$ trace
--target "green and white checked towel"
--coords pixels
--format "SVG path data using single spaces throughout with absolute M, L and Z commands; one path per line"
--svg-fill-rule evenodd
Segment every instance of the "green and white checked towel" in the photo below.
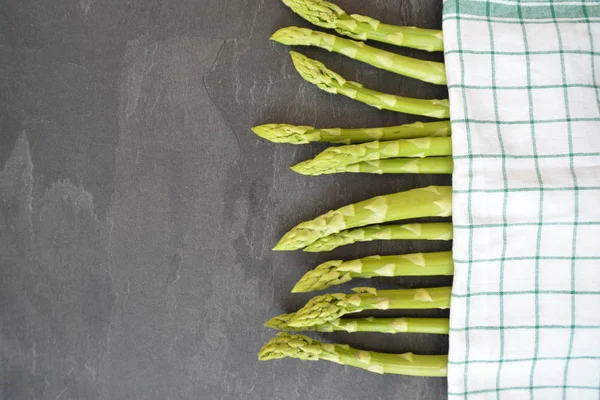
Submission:
M 454 196 L 454 254 L 456 266 L 451 313 L 449 395 L 450 399 L 600 399 L 600 1 L 448 0 L 444 3 L 443 26 L 451 108 L 455 165 L 453 178 Z

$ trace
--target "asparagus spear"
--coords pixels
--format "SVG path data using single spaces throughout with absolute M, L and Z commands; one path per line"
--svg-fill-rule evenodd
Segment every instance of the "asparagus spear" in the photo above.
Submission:
M 338 293 L 317 296 L 308 301 L 306 305 L 296 312 L 288 322 L 289 326 L 300 328 L 321 325 L 341 317 L 347 314 L 359 312 L 366 310 L 409 309 L 417 309 L 450 308 L 451 287 L 443 287 L 423 289 L 379 290 L 369 287 L 353 289 L 354 293 L 350 294 Z
M 449 105 L 447 99 L 441 100 L 435 99 L 431 100 L 417 99 L 405 97 L 384 93 L 366 88 L 361 84 L 356 82 L 348 81 L 338 74 L 333 71 L 328 69 L 323 63 L 309 58 L 297 52 L 290 52 L 295 67 L 302 77 L 309 82 L 314 84 L 321 89 L 329 93 L 340 94 L 380 109 L 384 109 L 394 111 L 443 119 L 449 117 Z
M 382 142 L 376 141 L 359 144 L 330 147 L 320 153 L 312 159 L 307 160 L 290 167 L 296 172 L 306 175 L 319 175 L 326 171 L 362 162 L 403 157 L 414 157 L 447 156 L 452 154 L 452 140 L 448 137 L 424 137 L 426 138 L 402 139 Z
M 272 35 L 270 39 L 285 45 L 314 46 L 333 52 L 339 53 L 356 60 L 364 62 L 381 69 L 427 82 L 439 85 L 447 85 L 444 63 L 416 59 L 389 52 L 366 45 L 362 42 L 351 40 L 309 29 L 296 27 L 288 27 L 279 30 Z
M 355 349 L 346 345 L 334 344 L 324 344 L 304 335 L 298 334 L 291 335 L 286 332 L 280 332 L 259 351 L 258 358 L 263 361 L 291 357 L 303 360 L 324 360 L 360 368 L 379 374 L 396 374 L 418 376 L 442 377 L 447 375 L 447 365 L 448 359 L 446 355 L 416 355 L 412 353 L 396 354 L 389 354 Z
M 397 333 L 417 333 L 440 334 L 448 334 L 449 330 L 449 320 L 446 318 L 376 318 L 372 317 L 335 319 L 320 325 L 303 328 L 292 327 L 288 323 L 296 313 L 284 314 L 272 318 L 264 324 L 265 326 L 273 329 L 287 331 L 295 331 L 308 330 L 322 332 L 344 331 L 349 332 L 372 332 L 396 334 Z
M 328 261 L 319 265 L 314 269 L 306 273 L 295 285 L 291 292 L 307 292 L 326 289 L 331 286 L 345 283 L 355 278 L 389 277 L 398 276 L 421 276 L 452 275 L 454 271 L 452 252 L 444 252 L 421 253 L 385 256 L 376 255 L 348 261 L 338 260 Z
M 310 252 L 320 252 L 331 251 L 338 247 L 359 242 L 366 242 L 376 240 L 440 240 L 447 241 L 452 239 L 453 235 L 453 230 L 452 223 L 443 223 L 421 223 L 385 225 L 373 225 L 365 227 L 343 231 L 320 238 L 303 249 L 303 251 Z
M 337 5 L 321 0 L 283 0 L 284 3 L 303 18 L 317 26 L 330 29 L 334 29 L 340 34 L 359 40 L 372 40 L 400 46 L 414 48 L 429 51 L 443 51 L 442 31 L 410 27 L 401 27 L 382 23 L 372 18 L 355 14 L 349 15 Z
M 344 129 L 339 128 L 325 129 L 316 129 L 310 126 L 297 126 L 286 124 L 267 124 L 253 127 L 252 130 L 259 136 L 270 141 L 278 143 L 304 144 L 312 142 L 327 142 L 347 144 L 369 142 L 375 140 L 385 141 L 399 139 L 408 139 L 422 137 L 449 137 L 451 133 L 450 120 L 425 123 L 419 122 L 397 126 L 374 128 Z
M 452 157 L 429 157 L 425 158 L 398 158 L 369 161 L 340 166 L 326 170 L 311 171 L 310 175 L 317 175 L 341 173 L 347 172 L 350 173 L 390 174 L 451 174 L 453 170 L 453 162 Z M 304 172 L 296 171 L 300 173 Z
M 303 222 L 298 225 L 284 235 L 274 248 L 274 250 L 295 250 L 307 246 L 321 238 L 337 233 L 343 230 L 383 222 L 422 217 L 445 216 L 451 215 L 452 209 L 452 188 L 448 186 L 430 186 L 402 192 L 380 196 L 345 206 L 336 210 L 330 211 L 312 220 Z

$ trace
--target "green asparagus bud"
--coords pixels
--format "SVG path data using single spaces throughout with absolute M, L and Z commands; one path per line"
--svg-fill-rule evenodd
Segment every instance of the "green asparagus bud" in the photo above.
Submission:
M 399 255 L 381 256 L 377 255 L 348 261 L 336 260 L 328 261 L 319 265 L 314 269 L 306 273 L 293 288 L 291 292 L 307 292 L 326 289 L 331 286 L 345 283 L 355 278 L 392 277 L 401 276 L 421 276 L 452 275 L 454 271 L 452 252 L 444 252 L 420 253 Z
M 339 166 L 333 169 L 325 170 L 311 171 L 310 175 L 317 175 L 341 173 L 358 173 L 383 174 L 451 174 L 453 170 L 453 162 L 452 157 L 429 157 L 425 158 L 398 158 L 377 160 L 362 162 L 346 165 Z
M 446 355 L 416 355 L 412 353 L 396 354 L 390 354 L 354 349 L 346 345 L 334 344 L 324 344 L 304 335 L 298 334 L 291 335 L 285 332 L 280 332 L 259 351 L 258 358 L 263 361 L 291 357 L 303 360 L 325 360 L 344 365 L 348 365 L 381 374 L 396 374 L 418 376 L 442 377 L 447 375 L 447 365 L 448 359 Z
M 435 240 L 448 241 L 453 239 L 453 228 L 452 223 L 411 223 L 413 224 L 373 225 L 355 229 L 346 230 L 320 238 L 303 249 L 303 251 L 310 252 L 320 252 L 331 251 L 338 247 L 359 242 L 367 242 L 377 240 Z
M 423 137 L 445 137 L 450 136 L 451 132 L 450 121 L 438 121 L 425 123 L 419 122 L 397 126 L 374 128 L 345 129 L 341 128 L 319 129 L 309 126 L 297 126 L 286 124 L 267 124 L 253 127 L 252 130 L 259 136 L 270 141 L 278 143 L 305 144 L 312 142 L 324 142 L 346 144 L 360 143 L 369 142 L 374 140 L 385 141 L 400 139 L 409 139 Z
M 295 313 L 290 314 L 283 314 L 275 317 L 266 322 L 265 326 L 273 329 L 285 331 L 300 331 L 305 330 L 323 332 L 345 331 L 350 333 L 357 332 L 372 332 L 392 334 L 402 333 L 449 334 L 449 320 L 446 318 L 376 318 L 372 317 L 358 318 L 348 318 L 336 319 L 327 322 L 321 325 L 299 328 L 290 326 L 288 322 L 294 317 Z
M 333 71 L 328 69 L 323 63 L 316 61 L 296 52 L 290 52 L 295 67 L 302 77 L 309 82 L 314 84 L 321 89 L 329 93 L 340 94 L 380 109 L 384 109 L 394 111 L 443 119 L 449 117 L 449 107 L 448 100 L 428 100 L 409 98 L 380 92 L 366 88 L 361 84 L 356 82 L 348 81 L 338 74 Z

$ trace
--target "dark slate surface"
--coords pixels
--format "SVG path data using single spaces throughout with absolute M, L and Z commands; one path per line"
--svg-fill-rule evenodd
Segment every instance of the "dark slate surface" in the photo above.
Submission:
M 1 359 L 0 392 L 1 399 L 346 399 L 445 399 L 445 380 L 376 375 L 325 362 L 303 363 L 293 359 L 259 364 L 255 353 L 274 333 L 261 326 L 268 317 L 300 307 L 311 295 L 290 295 L 290 287 L 308 269 L 331 258 L 450 249 L 438 243 L 374 243 L 345 247 L 329 254 L 275 253 L 269 250 L 287 229 L 332 208 L 380 194 L 431 184 L 450 184 L 449 177 L 344 175 L 309 178 L 293 174 L 287 167 L 316 153 L 322 146 L 275 145 L 255 137 L 248 129 L 255 123 L 284 122 L 329 127 L 379 126 L 412 122 L 418 118 L 380 111 L 320 91 L 297 76 L 284 47 L 266 40 L 277 27 L 307 24 L 276 0 L 182 0 L 178 1 L 136 0 L 3 0 L 0 4 L 0 248 Z M 301 49 L 347 77 L 382 90 L 417 97 L 446 97 L 445 89 L 408 80 L 316 49 Z M 348 11 L 367 14 L 390 23 L 440 27 L 440 0 L 338 0 Z M 421 335 L 333 334 L 316 336 L 374 350 L 436 354 L 448 351 L 446 338 Z M 449 284 L 449 278 L 377 280 L 378 287 L 410 287 Z M 409 55 L 440 60 L 440 56 L 397 50 Z M 408 315 L 448 315 L 438 311 Z

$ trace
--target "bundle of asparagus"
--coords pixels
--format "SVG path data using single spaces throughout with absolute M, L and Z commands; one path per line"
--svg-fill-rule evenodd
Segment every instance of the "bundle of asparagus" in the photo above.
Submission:
M 309 330 L 323 332 L 343 331 L 350 332 L 411 333 L 448 334 L 448 319 L 402 318 L 341 318 L 346 315 L 367 310 L 388 310 L 450 308 L 451 287 L 392 290 L 380 290 L 370 287 L 354 288 L 352 294 L 338 293 L 316 296 L 297 312 L 277 316 L 264 323 L 269 328 L 292 331 Z M 392 238 L 392 228 L 412 226 L 412 230 L 404 228 L 401 232 L 412 232 L 415 237 L 421 237 L 424 230 L 421 226 L 437 225 L 434 238 L 451 239 L 451 223 L 412 224 L 391 226 L 367 225 L 373 221 L 382 222 L 422 216 L 447 216 L 451 214 L 451 188 L 433 186 L 384 196 L 349 205 L 298 225 L 285 235 L 275 249 L 291 250 L 305 247 L 305 250 L 320 251 L 334 247 L 355 231 L 362 230 L 361 240 L 372 240 L 380 233 L 387 230 L 385 238 Z M 334 260 L 322 264 L 302 277 L 292 291 L 301 292 L 324 289 L 332 285 L 341 284 L 356 278 L 368 278 L 379 276 L 449 275 L 453 273 L 452 252 L 439 252 L 389 256 L 375 256 L 349 261 Z M 435 376 L 444 376 L 447 362 L 447 356 L 424 356 L 436 361 L 436 367 L 421 369 L 401 368 L 393 364 L 381 369 L 379 361 L 376 370 L 371 366 L 356 362 L 356 356 L 361 350 L 349 349 L 349 353 L 342 352 L 334 345 L 323 345 L 305 336 L 282 333 L 266 345 L 259 354 L 261 361 L 290 356 L 302 359 L 324 359 L 364 368 L 375 372 Z M 408 365 L 415 367 L 421 363 L 428 366 L 426 359 L 411 357 Z M 379 360 L 397 360 L 398 356 L 375 353 Z M 332 349 L 335 354 L 323 352 L 323 348 Z M 356 229 L 345 229 L 364 226 L 368 226 Z
M 348 129 L 335 128 L 323 129 L 285 124 L 267 124 L 251 128 L 257 135 L 273 142 L 300 144 L 315 142 L 326 142 L 344 145 L 327 149 L 311 159 L 294 165 L 293 170 L 306 176 L 346 172 L 451 174 L 453 169 L 449 120 L 387 127 Z M 423 217 L 446 217 L 452 214 L 452 189 L 448 186 L 432 186 L 376 197 L 333 210 L 312 220 L 300 223 L 281 238 L 273 250 L 328 251 L 340 246 L 361 241 L 403 239 L 452 240 L 452 224 L 448 222 L 395 224 L 379 224 Z M 304 28 L 288 27 L 273 33 L 271 40 L 287 45 L 319 47 L 394 73 L 438 85 L 447 84 L 443 63 L 414 59 L 366 45 L 361 41 L 370 40 L 429 51 L 443 51 L 442 31 L 389 25 L 369 17 L 347 13 L 338 6 L 323 0 L 282 0 L 295 12 L 316 26 L 331 29 L 354 40 Z M 355 289 L 350 294 L 334 293 L 314 297 L 296 312 L 277 316 L 264 323 L 267 327 L 288 331 L 410 333 L 447 334 L 449 330 L 448 318 L 348 318 L 343 316 L 367 310 L 389 310 L 446 308 L 450 307 L 451 287 L 387 290 L 364 287 Z M 425 376 L 447 376 L 447 355 L 386 354 L 355 349 L 339 344 L 324 344 L 303 335 L 281 332 L 259 351 L 259 360 L 268 360 L 291 357 L 307 360 L 326 360 L 365 369 L 372 372 Z M 454 269 L 451 251 L 385 256 L 373 256 L 348 261 L 334 260 L 323 263 L 305 274 L 292 289 L 293 293 L 320 290 L 358 278 L 403 276 L 452 275 Z M 379 109 L 443 119 L 449 116 L 448 100 L 427 100 L 404 97 L 366 88 L 360 83 L 347 80 L 321 63 L 296 52 L 290 52 L 295 68 L 304 79 L 329 93 L 340 94 Z
M 372 332 L 392 334 L 409 333 L 448 334 L 449 322 L 447 318 L 339 318 L 345 314 L 358 312 L 369 309 L 410 309 L 449 308 L 451 287 L 439 288 L 400 290 L 383 290 L 379 291 L 374 288 L 356 288 L 352 294 L 337 293 L 315 297 L 296 313 L 279 315 L 266 322 L 265 326 L 279 330 L 293 331 L 308 330 L 322 332 L 344 331 L 349 332 Z M 346 345 L 338 345 L 324 344 L 303 335 L 280 332 L 259 351 L 259 360 L 269 360 L 290 357 L 306 360 L 317 360 L 322 359 L 365 369 L 372 372 L 422 376 L 445 376 L 447 367 L 447 355 L 420 356 L 409 353 L 394 355 L 353 349 Z
M 443 50 L 441 31 L 388 25 L 371 18 L 359 15 L 349 15 L 336 5 L 322 0 L 283 0 L 293 11 L 317 26 L 335 29 L 338 33 L 360 40 L 372 40 L 431 51 Z M 435 84 L 447 84 L 444 63 L 421 60 L 403 56 L 366 45 L 361 41 L 355 41 L 322 32 L 296 27 L 288 27 L 279 30 L 271 36 L 271 40 L 287 45 L 320 47 L 395 73 Z M 325 91 L 346 96 L 377 108 L 436 118 L 447 118 L 449 114 L 448 100 L 426 100 L 403 97 L 366 88 L 360 83 L 347 80 L 321 63 L 296 52 L 290 52 L 295 67 L 303 78 Z M 449 122 L 444 121 L 437 125 L 418 123 L 397 127 L 354 129 L 316 129 L 306 126 L 295 126 L 284 124 L 270 124 L 254 127 L 254 132 L 260 136 L 276 142 L 299 143 L 318 141 L 351 144 L 374 140 L 387 140 L 410 139 L 437 136 L 450 136 Z M 322 158 L 322 154 L 310 162 L 301 163 L 291 168 L 296 172 L 308 175 L 332 174 L 344 172 L 382 174 L 409 174 L 413 173 L 450 174 L 453 169 L 450 145 L 442 154 L 422 152 L 406 155 L 401 152 L 395 155 L 370 150 L 368 159 L 329 165 L 321 163 L 319 168 L 312 168 L 312 164 Z M 366 145 L 361 149 L 383 147 L 388 149 L 392 147 L 373 142 Z M 432 157 L 436 158 L 412 159 L 407 157 Z M 421 141 L 417 145 L 433 142 Z
M 308 330 L 322 332 L 344 331 L 349 332 L 407 333 L 448 334 L 448 318 L 341 318 L 346 315 L 367 310 L 388 310 L 450 308 L 451 287 L 392 290 L 380 290 L 370 287 L 354 288 L 352 294 L 336 293 L 317 296 L 308 301 L 304 307 L 294 313 L 279 315 L 266 322 L 265 326 L 280 330 L 295 331 Z M 315 246 L 322 248 L 328 238 L 330 243 L 344 236 L 343 228 L 365 225 L 375 220 L 381 222 L 419 216 L 446 216 L 451 214 L 451 191 L 449 187 L 437 187 L 433 186 L 374 198 L 346 206 L 298 225 L 285 235 L 275 248 L 287 250 Z M 311 360 L 323 359 L 366 369 L 372 372 L 430 376 L 445 376 L 447 355 L 436 356 L 394 355 L 366 352 L 341 345 L 324 345 L 305 336 L 280 333 L 262 348 L 258 359 L 267 360 L 289 357 Z M 306 273 L 294 287 L 293 292 L 304 292 L 324 289 L 332 285 L 341 284 L 356 278 L 427 275 L 450 275 L 454 272 L 451 252 L 438 252 L 388 256 L 373 256 L 344 262 L 340 260 L 329 261 Z M 446 223 L 410 224 L 414 228 L 405 230 L 421 237 L 422 230 L 414 226 L 441 225 Z M 446 224 L 442 231 L 436 230 L 436 238 L 443 236 L 448 240 L 451 236 L 451 224 Z M 391 231 L 392 227 L 367 226 L 359 229 L 380 231 L 384 229 Z M 378 233 L 369 231 L 363 235 L 363 240 L 371 240 Z M 374 367 L 370 363 L 373 358 L 377 360 Z M 366 361 L 357 361 L 357 357 L 364 357 Z

